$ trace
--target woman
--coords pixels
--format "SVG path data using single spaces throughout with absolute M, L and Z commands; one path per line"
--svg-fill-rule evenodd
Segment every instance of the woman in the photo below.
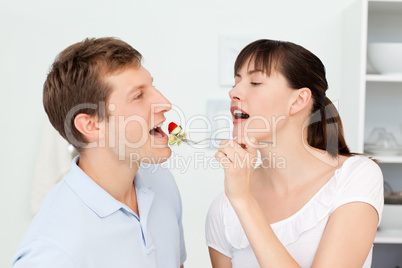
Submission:
M 206 235 L 213 267 L 242 267 L 370 267 L 373 241 L 379 224 L 383 207 L 383 177 L 378 165 L 365 156 L 350 153 L 344 139 L 341 121 L 335 107 L 325 95 L 328 87 L 322 62 L 311 52 L 293 43 L 268 40 L 258 40 L 245 47 L 240 53 L 235 64 L 235 85 L 230 92 L 232 114 L 234 119 L 233 140 L 223 142 L 215 156 L 224 168 L 225 176 L 225 192 L 214 201 L 209 210 L 206 225 Z M 258 150 L 262 163 L 254 169 Z M 259 141 L 272 142 L 272 145 L 260 145 Z

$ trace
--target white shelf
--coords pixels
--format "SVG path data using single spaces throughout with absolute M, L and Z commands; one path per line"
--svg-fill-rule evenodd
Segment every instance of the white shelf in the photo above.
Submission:
M 402 74 L 400 75 L 389 75 L 371 74 L 367 74 L 366 77 L 366 81 L 369 82 L 398 82 L 402 83 Z
M 402 244 L 402 229 L 398 230 L 394 230 L 382 229 L 381 228 L 377 230 L 377 233 L 375 238 L 374 243 L 381 244 Z
M 342 104 L 344 108 L 343 117 L 347 123 L 345 125 L 345 131 L 348 141 L 355 142 L 353 150 L 361 152 L 365 150 L 365 141 L 370 131 L 376 127 L 383 127 L 394 133 L 399 133 L 399 126 L 402 122 L 400 115 L 402 114 L 402 75 L 367 74 L 367 44 L 375 42 L 402 42 L 402 0 L 352 0 L 352 4 L 345 9 L 343 33 L 344 39 L 344 53 L 343 57 L 345 65 L 342 71 L 343 81 L 342 93 L 345 97 Z M 396 214 L 393 207 L 389 208 L 387 212 L 383 213 L 382 224 L 377 232 L 374 243 L 379 244 L 389 244 L 393 247 L 402 244 L 402 225 L 401 206 Z M 385 155 L 377 155 L 373 153 L 366 153 L 379 162 L 385 179 L 399 190 L 401 186 L 402 155 L 391 156 Z M 355 130 L 348 132 L 348 128 Z
M 369 5 L 369 12 L 372 13 L 386 13 L 391 14 L 400 13 L 402 10 L 402 1 L 400 0 L 370 0 L 368 1 Z
M 371 155 L 369 156 L 377 160 L 381 163 L 402 163 L 402 156 L 387 156 L 375 155 Z
M 387 4 L 398 3 L 402 3 L 402 0 L 369 0 L 367 1 L 371 4 L 372 3 L 378 3 L 382 5 Z
M 402 0 L 368 0 L 369 3 L 376 3 L 374 2 L 381 3 L 402 3 Z

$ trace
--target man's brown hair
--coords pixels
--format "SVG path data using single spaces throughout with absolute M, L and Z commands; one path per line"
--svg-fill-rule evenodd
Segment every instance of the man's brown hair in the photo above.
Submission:
M 137 67 L 141 65 L 142 56 L 138 51 L 125 42 L 115 38 L 105 37 L 107 38 L 88 38 L 70 46 L 61 52 L 56 58 L 52 66 L 44 84 L 43 99 L 44 108 L 53 127 L 70 143 L 80 152 L 87 142 L 81 132 L 76 129 L 74 125 L 74 120 L 77 114 L 82 113 L 98 117 L 100 121 L 106 118 L 105 109 L 99 109 L 100 105 L 105 108 L 111 91 L 111 86 L 102 79 L 107 75 L 123 70 L 128 67 Z

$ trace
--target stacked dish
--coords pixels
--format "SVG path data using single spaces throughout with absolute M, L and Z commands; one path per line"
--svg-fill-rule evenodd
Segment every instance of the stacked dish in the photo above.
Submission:
M 367 48 L 369 64 L 371 63 L 372 67 L 380 73 L 390 75 L 402 75 L 402 43 L 391 43 L 379 42 L 377 43 L 369 43 Z

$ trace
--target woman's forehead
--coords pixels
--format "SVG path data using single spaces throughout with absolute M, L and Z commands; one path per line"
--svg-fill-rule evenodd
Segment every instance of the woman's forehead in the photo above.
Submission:
M 277 66 L 277 62 L 272 59 L 262 58 L 261 55 L 256 55 L 254 54 L 250 56 L 241 64 L 236 72 L 237 73 L 244 70 L 247 74 L 254 74 L 258 73 L 262 74 L 267 75 L 269 76 L 272 72 L 276 72 Z

